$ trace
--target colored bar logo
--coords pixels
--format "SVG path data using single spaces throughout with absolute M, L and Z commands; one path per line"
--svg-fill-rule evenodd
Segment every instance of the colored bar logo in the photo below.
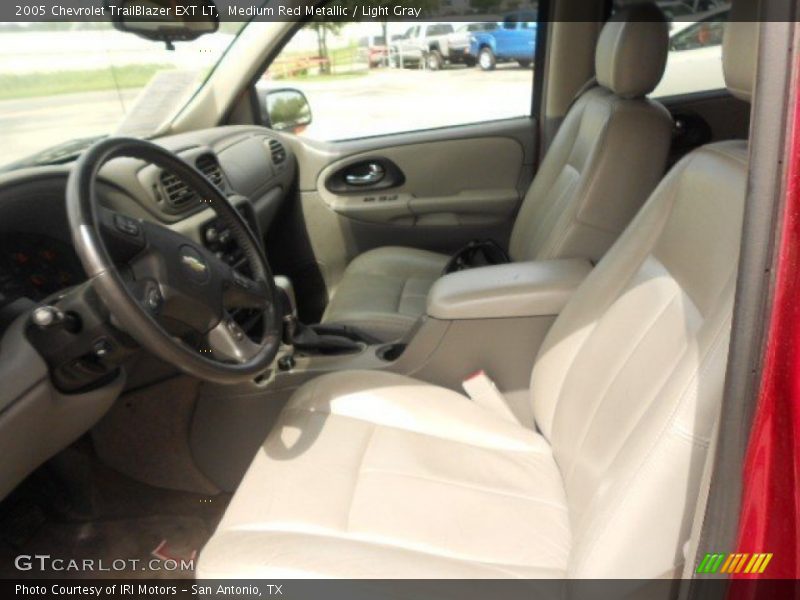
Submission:
M 773 557 L 773 553 L 732 553 L 728 554 L 720 553 L 707 553 L 700 563 L 697 568 L 696 573 L 701 574 L 737 574 L 741 573 L 750 574 L 762 574 Z

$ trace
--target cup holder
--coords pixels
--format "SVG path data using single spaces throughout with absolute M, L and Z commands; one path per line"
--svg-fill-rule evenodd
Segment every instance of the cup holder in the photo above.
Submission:
M 394 344 L 389 344 L 379 347 L 376 352 L 377 356 L 383 361 L 390 362 L 397 360 L 402 355 L 408 345 L 404 343 L 392 343 Z

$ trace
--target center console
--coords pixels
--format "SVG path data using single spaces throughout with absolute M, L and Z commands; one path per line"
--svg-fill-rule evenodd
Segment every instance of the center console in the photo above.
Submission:
M 289 336 L 274 369 L 265 379 L 274 390 L 295 388 L 307 380 L 326 372 L 356 369 L 383 369 L 416 377 L 455 389 L 460 389 L 460 383 L 470 372 L 481 369 L 490 373 L 501 389 L 526 389 L 533 362 L 546 333 L 573 293 L 591 271 L 591 262 L 579 259 L 553 260 L 503 264 L 470 269 L 445 275 L 435 283 L 428 295 L 427 313 L 404 338 L 388 342 L 379 341 L 333 324 L 301 326 L 319 336 L 347 337 L 352 343 L 332 352 L 304 347 L 298 335 L 296 345 Z
M 429 317 L 445 320 L 467 320 L 550 316 L 559 314 L 575 290 L 591 271 L 591 263 L 582 259 L 559 259 L 553 260 L 511 263 L 459 271 L 440 278 L 434 285 L 428 296 L 427 313 Z
M 215 253 L 217 257 L 222 259 L 227 263 L 237 269 L 249 269 L 244 253 L 236 241 L 228 225 L 221 218 L 217 217 L 207 221 L 200 227 L 202 241 L 206 248 Z M 254 233 L 259 231 L 253 209 L 249 202 L 234 203 L 237 210 Z M 256 235 L 257 240 L 261 237 Z

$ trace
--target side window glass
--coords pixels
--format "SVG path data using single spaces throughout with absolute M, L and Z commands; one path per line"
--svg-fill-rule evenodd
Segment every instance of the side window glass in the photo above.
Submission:
M 271 119 L 284 130 L 317 140 L 336 141 L 530 116 L 533 90 L 533 58 L 536 23 L 513 12 L 491 17 L 494 21 L 480 21 L 472 23 L 435 22 L 412 25 L 401 22 L 359 22 L 353 23 L 312 21 L 297 31 L 256 83 L 262 114 L 268 115 L 270 107 L 281 106 L 281 114 Z M 517 31 L 512 35 L 499 35 L 499 26 Z M 282 99 L 280 103 L 268 99 L 279 93 Z M 288 107 L 297 112 L 297 119 L 287 114 Z M 299 102 L 304 94 L 307 105 Z

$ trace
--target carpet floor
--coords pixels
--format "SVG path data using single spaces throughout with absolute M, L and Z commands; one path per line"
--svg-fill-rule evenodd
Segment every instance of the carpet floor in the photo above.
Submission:
M 230 494 L 206 496 L 151 487 L 130 479 L 97 461 L 88 443 L 69 449 L 33 474 L 0 504 L 0 578 L 39 577 L 87 578 L 104 577 L 135 578 L 193 578 L 192 561 L 214 531 L 230 499 Z M 20 555 L 48 555 L 63 562 L 49 562 L 43 571 L 35 561 L 32 569 L 21 571 L 14 565 Z M 70 570 L 70 559 L 81 565 L 93 560 L 91 569 Z

